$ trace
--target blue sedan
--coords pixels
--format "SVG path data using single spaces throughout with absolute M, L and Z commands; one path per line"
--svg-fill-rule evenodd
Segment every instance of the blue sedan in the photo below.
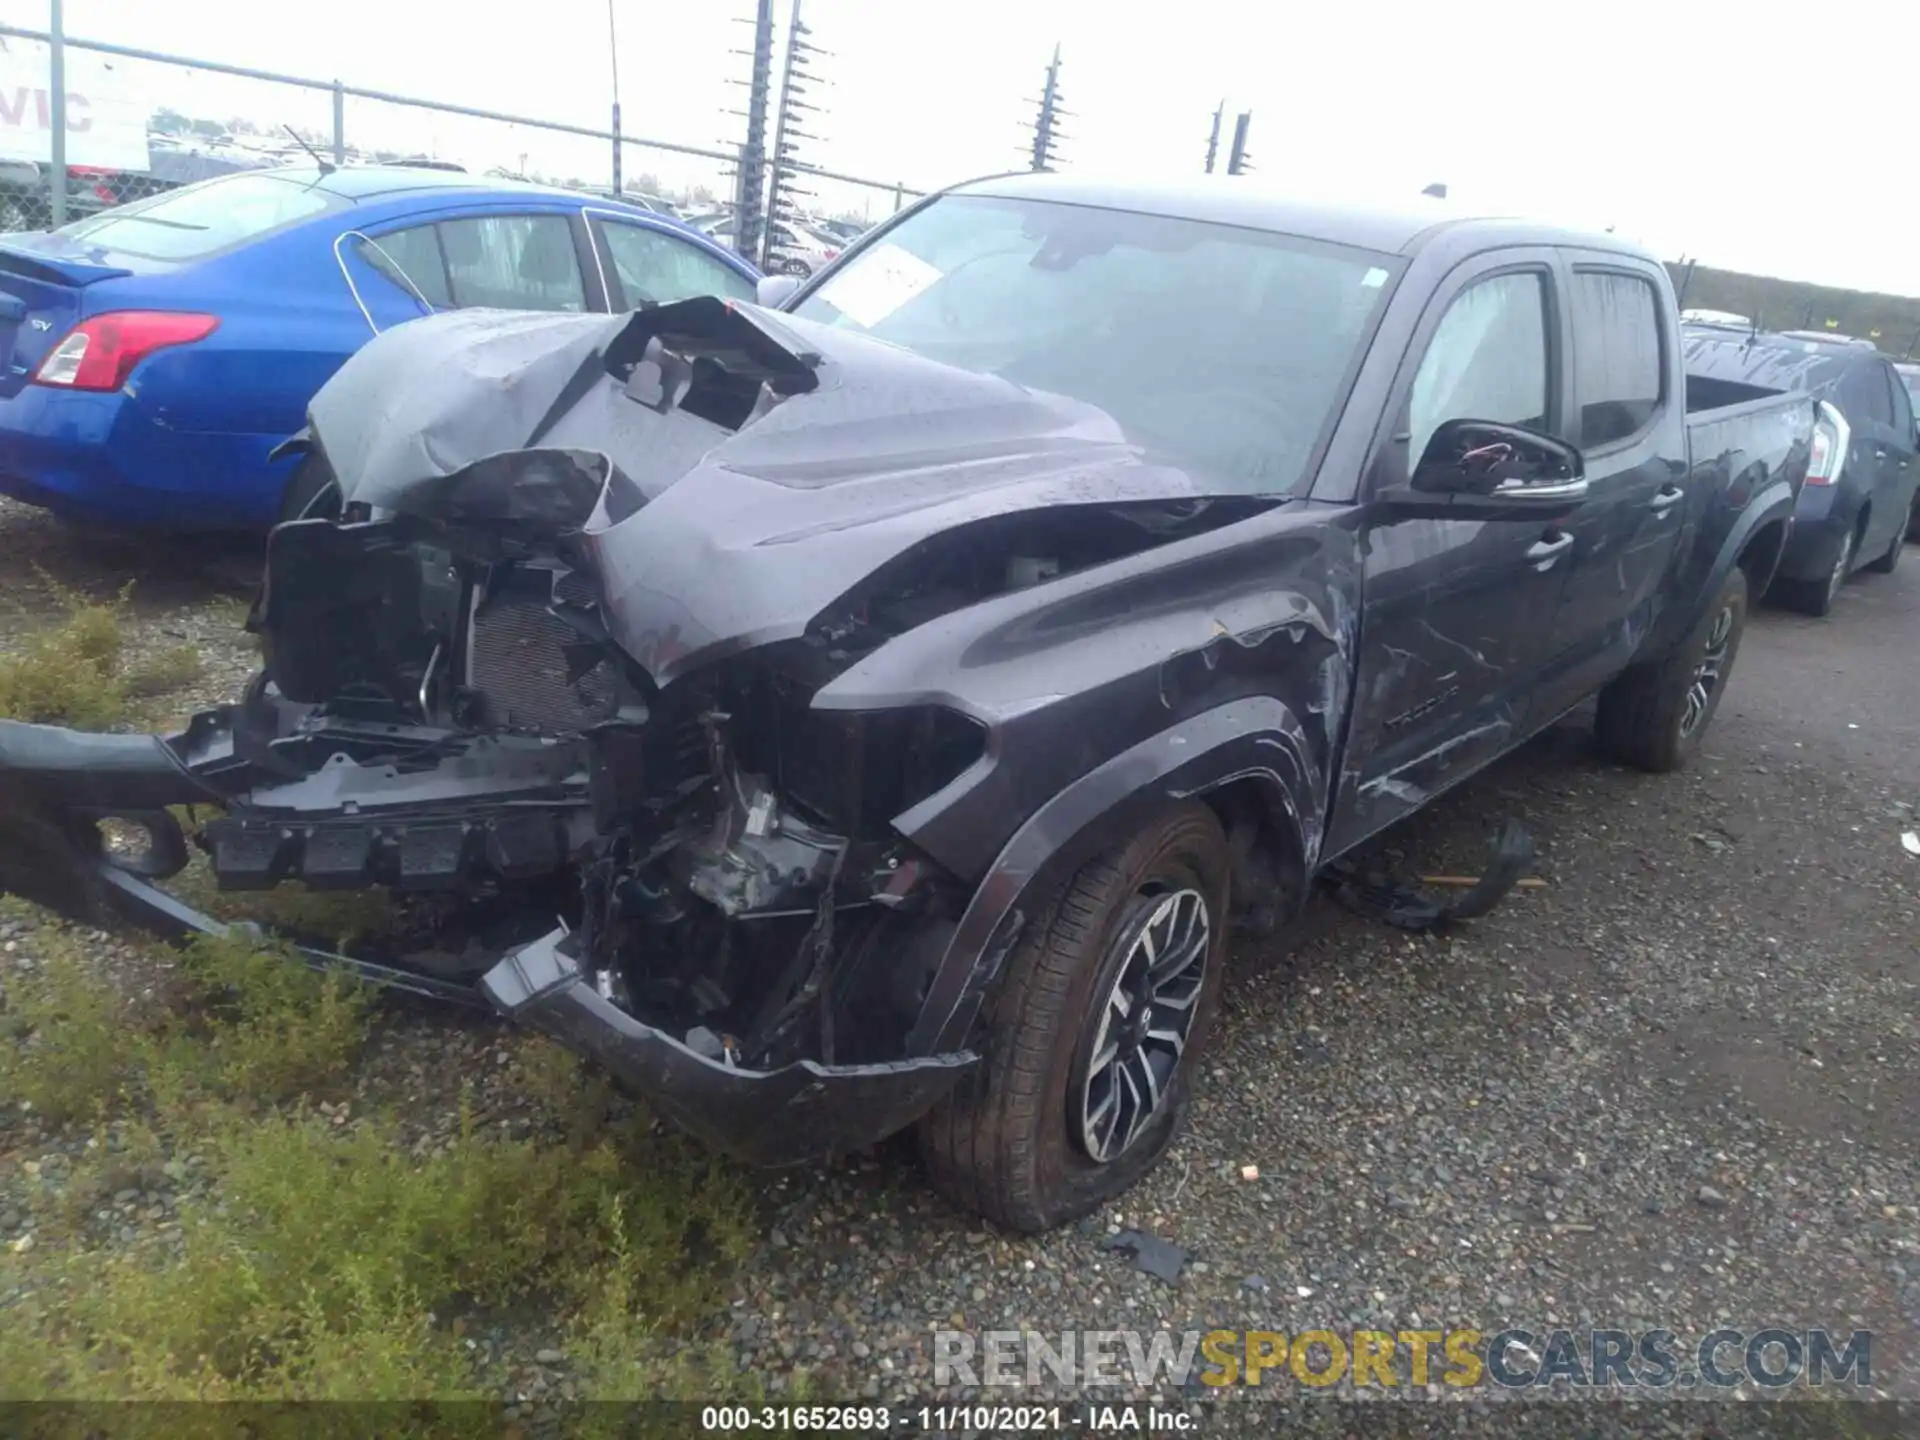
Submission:
M 268 458 L 274 447 L 302 426 L 309 398 L 373 334 L 433 310 L 473 306 L 554 311 L 617 311 L 705 294 L 752 299 L 758 274 L 744 260 L 673 218 L 618 201 L 428 169 L 306 167 L 227 175 L 88 217 L 53 232 L 0 236 L 0 492 L 80 521 L 163 530 L 263 529 L 279 520 L 291 501 L 292 462 Z

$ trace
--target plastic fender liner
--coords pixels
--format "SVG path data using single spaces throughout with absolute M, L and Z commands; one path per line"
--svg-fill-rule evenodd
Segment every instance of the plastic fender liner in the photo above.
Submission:
M 769 1072 L 742 1069 L 702 1056 L 666 1033 L 642 1023 L 599 994 L 563 948 L 568 932 L 558 930 L 510 953 L 480 980 L 485 995 L 505 1014 L 597 1062 L 689 1133 L 748 1163 L 769 1166 L 798 1164 L 867 1147 L 915 1122 L 979 1063 L 977 1055 L 966 1051 L 886 1063 L 829 1067 L 808 1059 Z

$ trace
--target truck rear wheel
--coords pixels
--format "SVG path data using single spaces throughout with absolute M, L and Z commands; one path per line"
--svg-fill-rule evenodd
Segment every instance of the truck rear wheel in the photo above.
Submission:
M 1600 692 L 1595 736 L 1600 749 L 1612 758 L 1658 774 L 1679 768 L 1697 747 L 1720 702 L 1740 645 L 1748 603 L 1746 572 L 1734 566 L 1690 635 L 1661 659 L 1629 669 Z
M 1040 907 L 1008 961 L 992 1007 L 982 1066 L 922 1121 L 918 1135 L 931 1180 L 956 1203 L 1015 1231 L 1040 1232 L 1084 1215 L 1135 1184 L 1160 1158 L 1185 1123 L 1195 1058 L 1205 1043 L 1218 997 L 1227 933 L 1230 861 L 1219 821 L 1204 805 L 1184 802 L 1147 822 L 1131 840 L 1090 860 Z

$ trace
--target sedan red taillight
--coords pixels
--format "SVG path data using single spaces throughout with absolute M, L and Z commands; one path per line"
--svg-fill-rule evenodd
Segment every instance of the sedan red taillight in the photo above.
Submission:
M 1816 422 L 1805 484 L 1817 486 L 1831 486 L 1838 481 L 1850 443 L 1850 426 L 1838 409 L 1829 402 L 1818 402 Z
M 32 374 L 34 383 L 78 390 L 109 391 L 120 390 L 139 361 L 160 348 L 199 341 L 212 333 L 220 321 L 212 315 L 178 312 L 122 311 L 93 316 L 73 328 L 55 345 Z

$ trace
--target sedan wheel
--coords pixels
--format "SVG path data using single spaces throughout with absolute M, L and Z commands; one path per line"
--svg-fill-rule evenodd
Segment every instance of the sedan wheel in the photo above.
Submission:
M 1834 567 L 1828 579 L 1826 597 L 1829 609 L 1836 600 L 1851 572 L 1856 545 L 1856 534 L 1850 530 L 1844 538 Z

